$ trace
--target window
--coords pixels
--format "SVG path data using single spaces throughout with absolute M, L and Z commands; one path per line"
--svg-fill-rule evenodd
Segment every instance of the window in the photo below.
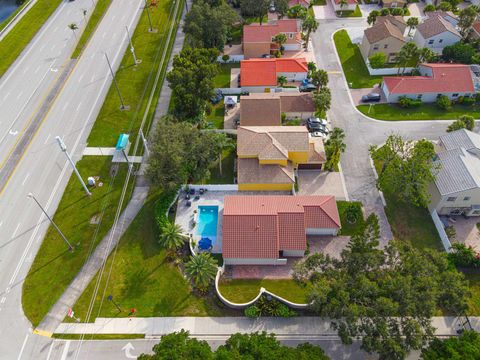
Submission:
M 456 201 L 457 198 L 455 197 L 448 197 L 447 200 L 448 202 L 452 202 Z
M 453 97 L 457 97 L 460 95 L 457 93 L 452 94 Z
M 388 44 L 385 44 L 384 47 L 384 49 L 387 49 L 388 48 Z
M 429 40 L 428 43 L 430 45 L 434 43 L 434 42 L 433 38 L 432 40 Z
M 468 201 L 472 198 L 469 196 L 467 196 L 463 198 L 463 201 Z
M 294 35 L 293 33 L 289 33 L 288 36 L 289 39 L 293 39 Z
M 443 41 L 443 39 L 441 39 L 440 38 L 439 43 L 442 43 Z
M 421 100 L 420 99 L 422 98 L 423 94 L 418 94 L 417 97 L 417 99 Z
M 379 49 L 379 45 L 377 44 L 376 43 L 373 47 L 373 50 L 378 50 Z

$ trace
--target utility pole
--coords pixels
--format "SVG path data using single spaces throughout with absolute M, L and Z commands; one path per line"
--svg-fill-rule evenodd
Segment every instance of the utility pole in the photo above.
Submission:
M 152 33 L 156 33 L 157 31 L 157 29 L 154 29 L 152 23 L 150 15 L 149 8 L 147 1 L 148 0 L 145 0 L 145 7 L 147 14 L 147 15 L 149 22 L 149 32 Z
M 67 239 L 56 224 L 48 214 L 35 197 L 32 193 L 30 193 L 26 196 L 29 198 L 33 199 L 45 215 L 48 219 L 52 225 L 57 231 L 62 238 L 68 246 L 69 247 L 69 251 L 73 252 L 74 248 Z
M 55 138 L 60 147 L 61 151 L 64 152 L 76 175 L 83 187 L 86 193 L 86 195 L 90 196 L 91 194 L 81 176 L 76 167 L 76 166 L 67 150 L 66 146 L 62 139 L 58 136 L 55 137 Z
M 121 105 L 120 109 L 123 110 L 127 110 L 128 108 L 124 103 L 123 99 L 120 92 L 116 79 L 115 75 L 112 68 L 107 54 L 105 52 L 105 56 L 111 73 L 115 87 L 121 103 Z
M 147 139 L 145 137 L 142 129 L 140 129 L 140 135 L 142 139 L 143 143 L 146 156 L 149 157 L 150 154 L 149 151 L 147 144 Z
M 135 65 L 139 64 L 143 61 L 141 59 L 137 59 L 135 53 L 134 48 L 130 34 L 127 26 L 125 26 L 130 45 L 130 50 L 133 56 L 134 62 Z

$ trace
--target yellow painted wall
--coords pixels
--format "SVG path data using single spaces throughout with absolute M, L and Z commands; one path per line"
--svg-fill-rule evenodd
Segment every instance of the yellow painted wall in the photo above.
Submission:
M 238 184 L 238 189 L 241 191 L 291 191 L 293 186 L 292 182 L 287 184 Z
M 296 164 L 300 164 L 307 163 L 308 161 L 308 152 L 289 152 L 288 155 L 289 159 Z
M 271 165 L 275 164 L 283 166 L 287 167 L 286 166 L 288 165 L 288 161 L 287 159 L 281 160 L 270 160 L 272 159 L 267 160 L 263 159 L 264 160 L 259 160 L 259 164 L 264 165 Z

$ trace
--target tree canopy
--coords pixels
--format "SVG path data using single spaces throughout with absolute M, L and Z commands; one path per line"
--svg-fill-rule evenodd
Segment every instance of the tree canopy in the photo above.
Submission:
M 270 0 L 240 0 L 240 5 L 241 13 L 243 17 L 249 17 L 258 18 L 261 25 L 263 22 L 263 17 L 268 14 L 269 4 L 270 6 Z
M 475 121 L 473 117 L 469 115 L 462 115 L 461 117 L 449 125 L 446 132 L 450 132 L 455 131 L 461 129 L 473 130 L 473 129 L 475 125 Z
M 471 44 L 467 43 L 458 42 L 458 43 L 451 45 L 445 47 L 442 51 L 442 56 L 445 61 L 449 62 L 453 62 L 457 63 L 466 64 L 480 63 L 480 58 L 477 54 L 476 50 Z
M 460 11 L 459 16 L 458 26 L 460 30 L 460 34 L 461 34 L 463 38 L 466 38 L 469 34 L 472 28 L 472 26 L 475 21 L 478 14 L 477 10 L 474 6 L 470 6 L 466 8 L 465 8 Z
M 213 6 L 202 0 L 195 1 L 190 10 L 185 17 L 184 32 L 189 35 L 189 39 L 195 47 L 206 48 L 216 48 L 222 51 L 227 40 L 227 35 L 232 29 L 234 24 L 238 22 L 239 18 L 236 12 L 225 2 L 221 2 L 217 5 Z
M 168 189 L 175 189 L 176 187 L 189 181 L 198 181 L 206 178 L 209 174 L 209 169 L 212 159 L 218 156 L 215 133 L 209 132 L 202 132 L 191 124 L 184 122 L 177 122 L 167 116 L 158 123 L 157 127 L 150 140 L 150 156 L 148 161 L 147 174 L 153 184 Z
M 435 166 L 431 163 L 435 154 L 434 148 L 432 143 L 426 140 L 420 140 L 416 142 L 403 139 L 401 136 L 393 134 L 388 137 L 385 144 L 381 147 L 374 146 L 370 147 L 370 153 L 373 160 L 380 165 L 378 176 L 377 185 L 382 191 L 394 194 L 401 200 L 411 203 L 417 206 L 427 206 L 429 199 L 429 194 L 427 190 L 428 185 L 435 179 L 434 174 Z
M 167 79 L 171 88 L 174 101 L 174 113 L 179 119 L 197 123 L 203 115 L 207 100 L 213 96 L 214 92 L 214 78 L 219 70 L 216 60 L 219 54 L 218 49 L 190 48 L 185 48 L 179 54 L 174 56 L 173 63 L 173 68 L 167 75 Z
M 477 332 L 471 331 L 466 331 L 459 337 L 453 337 L 443 340 L 437 338 L 432 341 L 427 348 L 423 349 L 421 355 L 421 359 L 426 360 L 471 360 L 480 359 L 480 336 Z
M 432 338 L 434 330 L 431 325 L 431 318 L 439 308 L 453 315 L 460 314 L 467 308 L 466 297 L 468 293 L 468 287 L 462 275 L 450 266 L 445 254 L 437 251 L 414 248 L 410 243 L 391 241 L 384 251 L 379 249 L 379 228 L 377 215 L 371 214 L 367 219 L 362 233 L 352 236 L 347 246 L 342 252 L 338 260 L 322 253 L 313 254 L 303 260 L 296 265 L 294 276 L 297 280 L 309 285 L 311 289 L 308 298 L 312 310 L 321 316 L 334 319 L 332 324 L 345 344 L 351 344 L 357 337 L 362 336 L 362 348 L 369 353 L 377 352 L 381 360 L 389 360 L 404 359 L 411 350 L 419 350 Z

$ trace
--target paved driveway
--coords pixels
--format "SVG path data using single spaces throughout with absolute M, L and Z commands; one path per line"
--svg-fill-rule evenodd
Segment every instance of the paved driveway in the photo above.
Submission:
M 321 6 L 314 6 L 312 7 L 314 12 L 315 17 L 317 20 L 324 19 L 337 19 L 337 17 L 330 0 L 327 0 L 327 5 Z
M 366 95 L 370 93 L 377 93 L 381 95 L 381 99 L 379 103 L 385 103 L 387 102 L 384 94 L 381 88 L 378 85 L 372 88 L 352 89 L 350 90 L 353 101 L 354 104 L 357 105 L 366 104 L 361 101 L 362 96 Z
M 384 246 L 393 236 L 384 211 L 383 205 L 378 192 L 373 171 L 370 165 L 368 149 L 370 144 L 382 144 L 390 133 L 397 133 L 411 139 L 427 138 L 432 139 L 438 139 L 439 135 L 443 134 L 449 122 L 445 121 L 397 121 L 393 122 L 372 120 L 361 114 L 353 107 L 341 66 L 338 60 L 332 39 L 333 33 L 338 30 L 350 27 L 366 27 L 366 19 L 343 19 L 336 21 L 324 21 L 320 23 L 316 32 L 312 35 L 312 39 L 318 67 L 327 70 L 329 74 L 329 84 L 332 94 L 332 104 L 328 116 L 334 126 L 344 129 L 346 136 L 345 140 L 347 147 L 345 152 L 342 156 L 341 160 L 346 186 L 350 200 L 361 201 L 364 205 L 367 215 L 373 212 L 379 216 L 381 228 L 381 245 Z
M 333 172 L 313 170 L 298 170 L 299 191 L 299 195 L 334 195 L 339 200 L 346 200 L 346 195 L 344 191 L 343 183 L 341 178 L 341 174 L 337 172 Z

